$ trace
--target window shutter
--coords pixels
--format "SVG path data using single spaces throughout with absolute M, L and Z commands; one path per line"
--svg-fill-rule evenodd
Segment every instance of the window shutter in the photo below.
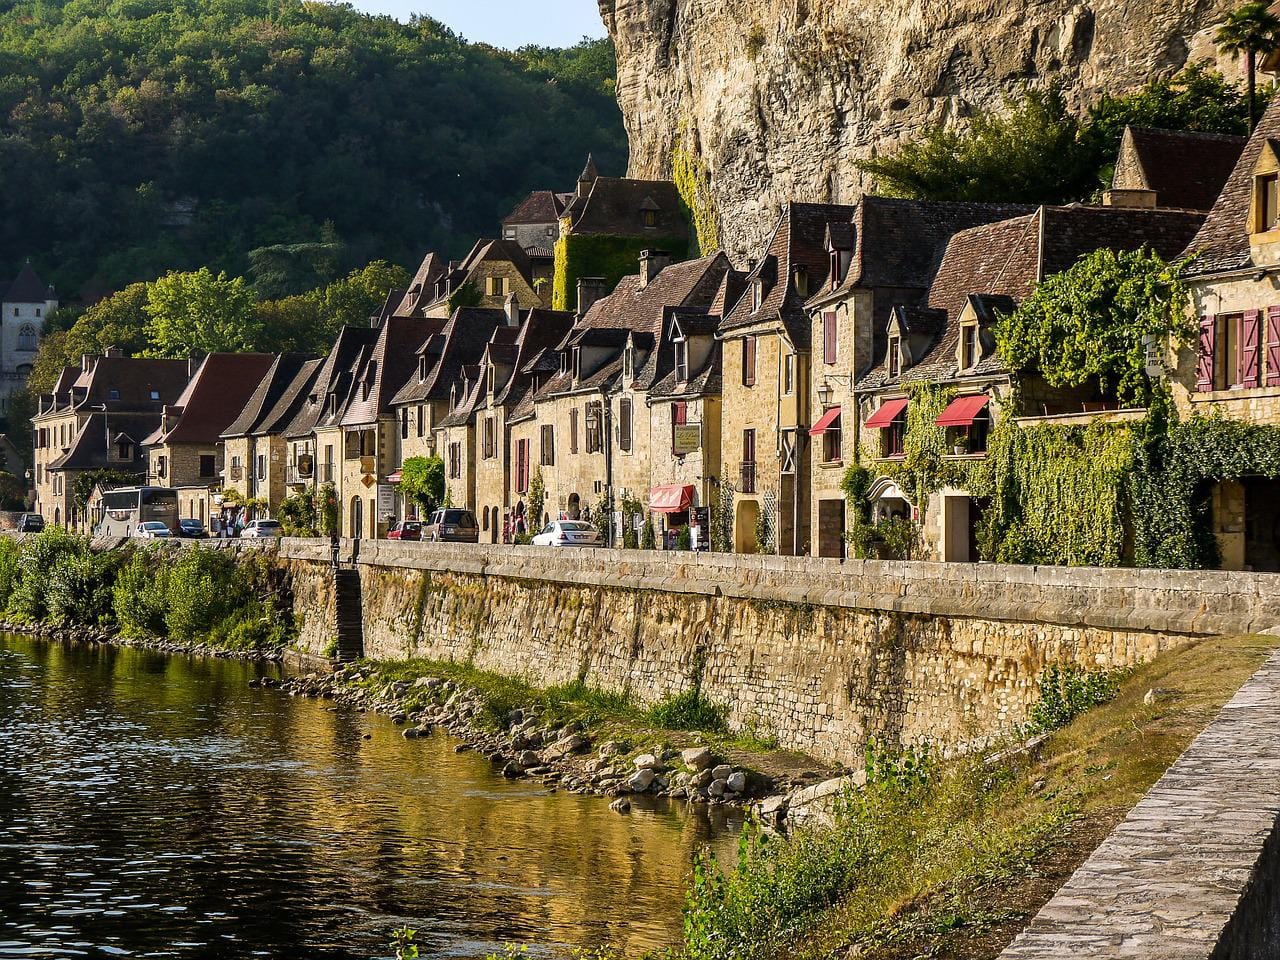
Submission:
M 1244 313 L 1241 319 L 1239 368 L 1239 382 L 1244 388 L 1257 387 L 1259 378 L 1259 362 L 1260 318 L 1261 314 L 1259 310 L 1249 310 Z
M 1267 313 L 1266 344 L 1267 357 L 1266 368 L 1266 386 L 1273 386 L 1280 385 L 1280 306 L 1270 306 Z
M 836 329 L 836 313 L 828 312 L 823 314 L 824 328 L 824 359 L 826 364 L 831 365 L 835 364 L 837 360 Z
M 1197 378 L 1196 389 L 1201 392 L 1207 392 L 1212 391 L 1214 384 L 1215 341 L 1216 321 L 1215 315 L 1207 315 L 1200 318 L 1200 328 L 1199 351 L 1197 365 Z
M 750 386 L 754 385 L 755 381 L 756 353 L 756 341 L 754 336 L 748 336 L 744 341 L 744 362 L 743 381 L 745 385 Z

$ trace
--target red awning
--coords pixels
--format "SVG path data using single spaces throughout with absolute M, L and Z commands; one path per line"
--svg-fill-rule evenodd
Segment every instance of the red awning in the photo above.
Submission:
M 402 470 L 397 470 L 387 476 L 385 482 L 389 484 L 397 485 L 401 482 L 402 476 Z
M 839 419 L 841 412 L 841 407 L 835 407 L 827 410 L 817 422 L 809 430 L 810 435 L 821 435 L 831 428 L 835 422 Z
M 866 428 L 885 428 L 889 426 L 905 411 L 909 402 L 907 397 L 883 401 L 878 409 L 869 417 L 865 424 Z
M 651 489 L 649 506 L 651 511 L 662 513 L 677 513 L 686 511 L 692 503 L 694 489 L 693 485 L 667 485 L 655 487 Z
M 987 405 L 990 398 L 985 394 L 978 394 L 958 397 L 952 401 L 939 417 L 935 420 L 936 425 L 946 427 L 965 427 L 970 426 Z

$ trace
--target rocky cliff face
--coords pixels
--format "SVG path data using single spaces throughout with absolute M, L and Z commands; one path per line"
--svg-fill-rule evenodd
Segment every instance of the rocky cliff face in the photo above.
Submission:
M 719 214 L 721 242 L 739 265 L 751 256 L 773 225 L 784 200 L 851 202 L 868 186 L 852 161 L 887 150 L 931 124 L 960 121 L 976 108 L 994 106 L 1026 84 L 1059 78 L 1073 103 L 1082 107 L 1104 91 L 1119 92 L 1179 69 L 1190 60 L 1213 59 L 1212 32 L 1233 0 L 893 0 L 599 0 L 602 16 L 617 45 L 619 95 L 631 144 L 631 176 L 670 176 L 676 145 L 694 146 L 706 165 Z

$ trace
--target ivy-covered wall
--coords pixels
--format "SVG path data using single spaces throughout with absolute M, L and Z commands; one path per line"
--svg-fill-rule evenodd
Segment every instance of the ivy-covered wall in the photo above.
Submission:
M 720 249 L 718 226 L 719 216 L 710 185 L 710 177 L 697 143 L 696 135 L 691 131 L 691 124 L 686 120 L 681 126 L 672 150 L 672 175 L 680 196 L 686 208 L 686 214 L 694 230 L 700 256 L 707 256 Z
M 555 271 L 553 283 L 553 310 L 574 310 L 577 306 L 577 282 L 580 277 L 603 277 L 606 282 L 606 291 L 611 292 L 622 277 L 639 273 L 639 256 L 646 248 L 667 251 L 673 262 L 685 259 L 689 252 L 689 237 L 628 237 L 597 235 L 581 235 L 569 233 L 561 236 L 555 247 Z

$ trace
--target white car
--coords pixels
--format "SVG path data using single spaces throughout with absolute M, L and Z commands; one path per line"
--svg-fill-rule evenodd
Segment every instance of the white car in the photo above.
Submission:
M 277 538 L 283 536 L 283 531 L 279 521 L 272 519 L 260 519 L 252 521 L 244 527 L 240 534 L 240 538 Z
M 602 538 L 593 524 L 584 521 L 556 520 L 551 522 L 540 532 L 532 538 L 532 545 L 593 547 L 602 545 Z
M 165 523 L 159 521 L 139 522 L 135 527 L 133 533 L 135 537 L 152 539 L 159 538 L 169 538 L 171 535 L 171 531 Z

